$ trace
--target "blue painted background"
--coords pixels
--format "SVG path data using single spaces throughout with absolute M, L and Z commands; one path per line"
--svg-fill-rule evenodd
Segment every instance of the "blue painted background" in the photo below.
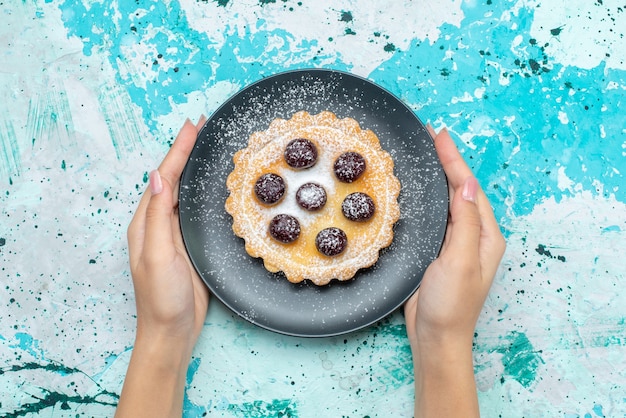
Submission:
M 624 293 L 623 241 L 626 228 L 626 119 L 623 114 L 626 95 L 626 5 L 613 1 L 467 1 L 391 2 L 383 8 L 373 0 L 314 1 L 270 0 L 238 0 L 102 2 L 29 0 L 2 3 L 0 86 L 0 410 L 1 416 L 112 416 L 133 344 L 134 304 L 124 232 L 147 181 L 147 173 L 159 162 L 185 117 L 208 115 L 242 86 L 284 69 L 319 67 L 339 69 L 365 76 L 395 93 L 436 129 L 447 126 L 488 194 L 508 241 L 508 250 L 480 320 L 475 339 L 475 369 L 483 417 L 626 417 L 626 297 Z M 413 399 L 411 357 L 400 312 L 366 330 L 336 338 L 314 340 L 285 337 L 255 328 L 212 301 L 204 332 L 188 372 L 184 416 L 271 417 L 346 416 L 411 416 Z

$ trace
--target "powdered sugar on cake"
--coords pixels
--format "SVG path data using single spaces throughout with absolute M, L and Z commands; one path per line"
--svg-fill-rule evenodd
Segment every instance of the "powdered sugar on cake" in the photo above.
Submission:
M 393 224 L 399 219 L 399 207 L 397 202 L 400 186 L 398 179 L 393 175 L 393 162 L 389 154 L 381 148 L 377 137 L 373 132 L 361 129 L 356 121 L 349 118 L 339 119 L 330 111 L 311 116 L 306 112 L 298 112 L 289 120 L 275 119 L 266 130 L 250 135 L 247 147 L 237 152 L 234 157 L 235 166 L 226 183 L 230 193 L 225 208 L 233 217 L 233 231 L 244 239 L 247 252 L 252 256 L 263 258 L 266 268 L 272 272 L 283 271 L 289 281 L 298 282 L 307 279 L 318 285 L 327 284 L 331 279 L 346 280 L 352 278 L 359 269 L 369 267 L 377 261 L 380 249 L 390 245 L 393 237 Z M 284 151 L 287 144 L 296 138 L 306 138 L 317 146 L 317 162 L 311 167 L 302 169 L 290 167 L 285 161 Z M 346 196 L 355 192 L 366 192 L 377 206 L 374 216 L 364 222 L 349 220 L 342 213 L 341 204 Z M 253 187 L 258 178 L 267 172 L 281 176 L 287 186 L 284 196 L 278 203 L 268 205 L 262 203 L 254 196 Z M 368 166 L 362 177 L 351 183 L 339 181 L 335 175 L 333 165 L 339 156 L 347 152 L 357 152 L 365 158 Z M 317 232 L 330 227 L 336 227 L 345 231 L 348 241 L 346 249 L 338 255 L 330 257 L 320 253 L 314 246 Z M 300 222 L 301 234 L 294 242 L 286 244 L 273 239 L 268 232 L 268 226 L 272 219 L 279 214 L 289 214 Z M 324 188 L 328 202 L 319 210 L 305 210 L 297 203 L 296 192 L 304 183 L 314 183 Z

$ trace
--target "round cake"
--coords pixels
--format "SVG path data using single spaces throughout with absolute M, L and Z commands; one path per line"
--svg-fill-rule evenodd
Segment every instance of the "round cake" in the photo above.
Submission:
M 358 270 L 372 266 L 378 259 L 380 250 L 390 245 L 393 239 L 393 226 L 400 216 L 398 200 L 400 183 L 393 173 L 394 164 L 390 155 L 382 148 L 376 135 L 370 130 L 362 130 L 356 120 L 349 118 L 338 118 L 331 112 L 325 111 L 315 115 L 302 111 L 295 114 L 289 120 L 275 119 L 265 131 L 252 133 L 247 146 L 234 154 L 234 168 L 227 179 L 228 196 L 225 206 L 226 210 L 233 218 L 233 232 L 245 240 L 245 249 L 250 256 L 262 258 L 266 269 L 272 272 L 282 271 L 289 281 L 295 283 L 308 280 L 317 285 L 324 285 L 335 279 L 342 281 L 353 278 Z

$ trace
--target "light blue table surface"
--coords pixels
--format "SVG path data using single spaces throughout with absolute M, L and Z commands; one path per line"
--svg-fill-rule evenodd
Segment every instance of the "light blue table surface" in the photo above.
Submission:
M 127 258 L 126 228 L 147 181 L 147 173 L 158 164 L 185 118 L 211 114 L 222 102 L 248 84 L 282 70 L 315 67 L 343 70 L 368 78 L 393 92 L 435 129 L 447 126 L 490 198 L 509 246 L 476 330 L 474 358 L 482 415 L 488 417 L 626 417 L 626 304 L 624 255 L 626 227 L 626 5 L 623 1 L 369 0 L 192 0 L 148 1 L 8 0 L 0 4 L 0 417 L 112 417 L 135 338 L 135 305 Z M 411 358 L 400 311 L 364 330 L 332 338 L 306 339 L 278 335 L 247 323 L 214 299 L 188 373 L 184 416 L 265 417 L 412 417 L 413 381 Z

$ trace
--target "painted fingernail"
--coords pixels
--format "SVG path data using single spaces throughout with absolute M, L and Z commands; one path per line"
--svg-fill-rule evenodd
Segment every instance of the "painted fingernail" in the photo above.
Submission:
M 471 176 L 466 179 L 463 187 L 462 196 L 464 200 L 468 201 L 475 202 L 478 189 L 478 182 L 476 178 Z
M 191 119 L 187 117 L 182 125 L 180 129 L 181 131 L 187 127 L 189 125 L 191 126 L 195 126 L 191 120 Z
M 154 170 L 150 173 L 149 180 L 150 187 L 152 194 L 158 194 L 163 190 L 163 186 L 161 177 L 158 171 L 159 170 Z

